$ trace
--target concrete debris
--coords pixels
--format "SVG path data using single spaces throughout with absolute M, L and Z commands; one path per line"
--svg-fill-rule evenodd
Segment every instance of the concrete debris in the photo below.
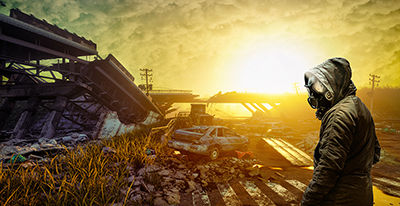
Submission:
M 161 197 L 157 197 L 153 200 L 155 201 L 153 202 L 155 206 L 169 206 L 169 204 Z
M 208 185 L 213 182 L 225 182 L 237 177 L 262 178 L 260 170 L 263 168 L 253 167 L 258 162 L 254 159 L 240 159 L 233 157 L 226 157 L 210 162 L 205 159 L 201 159 L 197 161 L 184 161 L 180 160 L 180 154 L 165 157 L 164 161 L 156 163 L 152 165 L 147 165 L 137 170 L 132 169 L 133 174 L 126 178 L 127 183 L 133 186 L 129 195 L 129 200 L 141 205 L 146 203 L 151 202 L 155 205 L 179 205 L 181 202 L 181 193 L 190 193 Z

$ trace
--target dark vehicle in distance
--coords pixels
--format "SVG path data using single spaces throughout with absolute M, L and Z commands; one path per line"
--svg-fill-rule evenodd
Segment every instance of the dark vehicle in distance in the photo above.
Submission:
M 245 150 L 249 142 L 248 138 L 237 134 L 232 130 L 226 127 L 222 126 L 193 126 L 195 127 L 180 129 L 176 130 L 174 134 L 172 135 L 172 139 L 168 141 L 168 146 L 177 150 L 184 153 L 186 152 L 209 156 L 210 159 L 213 160 L 217 159 L 221 153 L 226 152 L 237 150 Z

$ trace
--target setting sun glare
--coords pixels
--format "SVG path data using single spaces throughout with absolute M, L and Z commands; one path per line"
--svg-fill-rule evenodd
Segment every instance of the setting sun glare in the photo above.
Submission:
M 231 66 L 233 90 L 244 92 L 273 93 L 271 94 L 286 93 L 295 93 L 294 84 L 297 83 L 301 86 L 303 79 L 303 72 L 313 65 L 312 54 L 309 49 L 303 48 L 297 45 L 286 42 L 277 41 L 277 42 L 262 44 L 256 44 L 248 46 L 239 52 L 237 56 L 233 58 L 233 62 Z

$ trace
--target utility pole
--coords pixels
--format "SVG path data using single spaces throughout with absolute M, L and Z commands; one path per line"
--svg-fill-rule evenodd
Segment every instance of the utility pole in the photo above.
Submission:
M 375 87 L 379 86 L 380 79 L 379 81 L 380 76 L 372 74 L 369 74 L 370 78 L 369 77 L 371 88 L 371 92 L 370 109 L 371 115 L 373 114 L 373 110 L 374 96 L 374 91 Z
M 152 69 L 143 68 L 145 69 L 140 69 L 141 73 L 140 75 L 141 75 L 142 80 L 145 80 L 146 82 L 146 86 L 145 84 L 146 90 L 146 94 L 147 96 L 149 95 L 150 85 L 149 87 L 149 82 L 152 82 L 152 76 L 153 78 Z

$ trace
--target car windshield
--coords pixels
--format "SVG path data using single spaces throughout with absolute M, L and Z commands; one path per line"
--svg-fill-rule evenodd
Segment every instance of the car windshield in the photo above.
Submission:
M 235 132 L 229 129 L 225 129 L 225 136 L 229 136 L 233 137 L 234 136 L 238 136 Z
M 199 128 L 198 127 L 194 128 L 184 129 L 187 131 L 194 132 L 198 133 L 205 134 L 207 130 L 207 128 Z

